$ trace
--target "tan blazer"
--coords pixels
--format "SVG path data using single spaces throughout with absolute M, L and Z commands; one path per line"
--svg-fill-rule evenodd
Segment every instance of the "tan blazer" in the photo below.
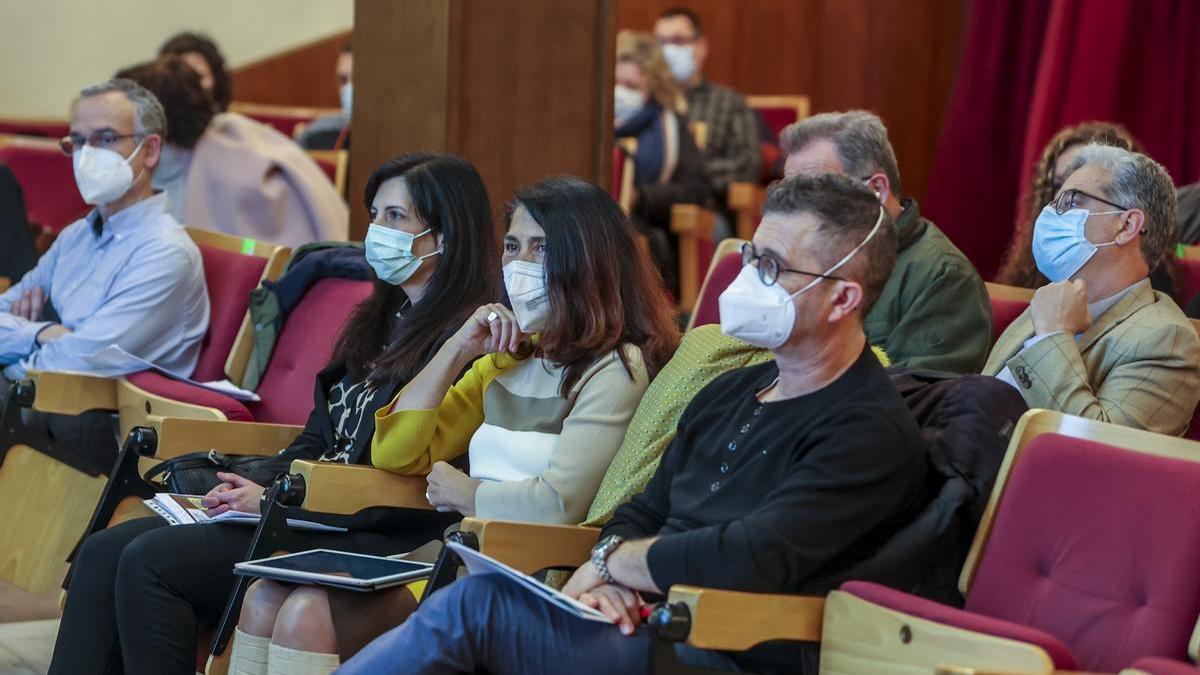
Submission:
M 307 153 L 293 141 L 270 127 L 235 113 L 223 113 L 216 116 L 195 147 L 188 172 L 183 208 L 184 222 L 188 225 L 293 247 L 320 240 L 345 240 L 348 232 L 348 209 L 328 178 Z
M 991 351 L 982 374 L 995 376 L 1006 364 L 1029 407 L 1046 408 L 1074 415 L 1174 435 L 1182 435 L 1187 429 L 1200 396 L 1200 338 L 1181 310 L 1167 295 L 1154 291 L 1146 279 L 1100 316 L 1080 338 L 1064 333 L 1045 338 L 1020 354 L 1023 343 L 1035 335 L 1028 308 L 1004 331 Z

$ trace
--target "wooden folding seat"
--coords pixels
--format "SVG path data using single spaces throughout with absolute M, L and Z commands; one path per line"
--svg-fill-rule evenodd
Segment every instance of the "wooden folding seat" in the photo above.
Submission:
M 20 136 L 0 133 L 0 162 L 8 166 L 21 185 L 29 221 L 41 227 L 51 237 L 56 236 L 62 229 L 87 213 L 90 207 L 83 202 L 75 183 L 71 156 L 64 155 L 57 139 Z
M 42 137 L 57 141 L 69 134 L 70 120 L 62 119 L 37 118 L 0 118 L 0 134 Z
M 230 104 L 229 111 L 238 113 L 262 123 L 273 127 L 281 133 L 291 138 L 295 138 L 304 127 L 318 117 L 340 114 L 341 108 L 324 108 L 254 103 L 235 101 Z
M 735 233 L 738 238 L 750 240 L 757 226 L 762 206 L 765 200 L 765 184 L 778 157 L 776 147 L 763 143 L 763 179 L 756 183 L 742 182 L 730 184 L 727 195 L 727 205 L 736 214 Z M 787 126 L 810 116 L 810 97 L 799 95 L 770 95 L 766 96 L 747 96 L 747 104 L 760 116 L 777 137 Z
M 15 383 L 2 419 L 4 439 L 0 447 L 0 510 L 10 515 L 0 525 L 0 579 L 37 593 L 50 585 L 83 532 L 106 484 L 106 476 L 112 466 L 90 466 L 69 447 L 26 427 L 21 420 L 21 409 L 74 416 L 91 410 L 118 410 L 118 380 L 76 373 L 31 371 L 28 382 Z M 210 324 L 203 341 L 194 377 L 201 380 L 219 379 L 239 329 L 248 330 L 245 319 L 249 293 L 264 279 L 277 276 L 288 256 L 287 248 L 190 228 L 189 233 L 201 250 L 210 302 Z
M 329 178 L 339 196 L 345 198 L 349 155 L 348 150 L 307 150 L 309 155 Z

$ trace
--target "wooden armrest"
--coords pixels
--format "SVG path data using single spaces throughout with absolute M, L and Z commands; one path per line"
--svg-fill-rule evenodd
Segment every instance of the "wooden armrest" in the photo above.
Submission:
M 825 599 L 820 597 L 793 595 L 749 593 L 681 585 L 674 585 L 669 592 L 669 602 L 686 604 L 691 612 L 691 627 L 687 640 L 688 644 L 698 648 L 734 651 L 744 651 L 769 640 L 817 641 L 821 639 Z
M 760 185 L 752 183 L 731 183 L 728 189 L 727 196 L 727 203 L 730 209 L 736 212 L 735 234 L 737 238 L 748 240 L 752 239 L 755 228 L 755 220 L 761 210 L 766 198 L 765 191 Z
M 670 228 L 673 233 L 682 236 L 693 236 L 710 239 L 712 238 L 715 225 L 716 214 L 710 210 L 694 204 L 673 204 L 671 208 Z
M 1 293 L 7 290 L 11 287 L 11 282 L 8 277 L 0 276 L 0 293 Z
M 35 384 L 35 399 L 32 408 L 41 412 L 68 415 L 78 415 L 91 410 L 118 410 L 116 388 L 117 380 L 80 373 L 53 371 L 29 371 L 28 376 Z
M 744 209 L 759 210 L 765 200 L 765 189 L 756 183 L 742 182 L 734 182 L 729 185 L 727 195 L 727 203 L 730 208 L 735 210 Z
M 158 433 L 157 458 L 168 459 L 192 452 L 216 449 L 225 454 L 236 455 L 274 455 L 289 445 L 304 430 L 301 426 L 204 419 L 182 418 L 161 418 L 152 416 L 148 419 Z
M 371 467 L 330 462 L 296 460 L 291 463 L 291 472 L 300 474 L 305 480 L 305 500 L 300 508 L 315 512 L 342 515 L 352 515 L 370 507 L 382 507 L 420 509 L 428 510 L 432 508 L 425 497 L 427 482 L 424 476 L 406 476 Z
M 480 519 L 468 517 L 461 522 L 460 530 L 474 533 L 478 539 L 481 551 L 527 574 L 550 568 L 577 567 L 589 560 L 591 550 L 598 540 L 600 529 L 580 526 L 540 524 Z

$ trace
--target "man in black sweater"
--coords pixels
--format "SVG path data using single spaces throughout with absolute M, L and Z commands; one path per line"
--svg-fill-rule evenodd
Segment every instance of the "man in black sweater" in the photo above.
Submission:
M 651 637 L 636 629 L 644 602 L 678 583 L 757 592 L 824 594 L 839 583 L 843 572 L 867 558 L 917 513 L 927 499 L 927 458 L 916 424 L 866 343 L 861 320 L 890 275 L 897 248 L 894 224 L 868 188 L 844 175 L 787 178 L 769 191 L 760 228 L 743 252 L 744 269 L 719 299 L 723 331 L 774 352 L 775 361 L 725 374 L 699 393 L 682 417 L 677 435 L 645 491 L 615 512 L 589 562 L 576 572 L 563 591 L 606 614 L 617 626 L 576 618 L 496 575 L 469 576 L 432 596 L 405 624 L 371 644 L 340 672 L 448 673 L 483 669 L 496 674 L 524 672 L 647 672 Z M 816 645 L 773 644 L 738 655 L 681 648 L 682 660 L 700 666 L 761 672 L 816 672 Z

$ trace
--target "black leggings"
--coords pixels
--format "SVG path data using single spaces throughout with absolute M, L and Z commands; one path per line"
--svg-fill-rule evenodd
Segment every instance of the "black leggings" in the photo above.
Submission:
M 234 583 L 233 567 L 247 552 L 254 529 L 244 525 L 211 525 L 169 526 L 159 517 L 128 521 L 87 538 L 77 557 L 49 673 L 77 675 L 107 673 L 194 675 L 197 650 L 196 627 L 218 622 Z M 364 533 L 294 532 L 313 547 L 376 554 L 392 554 L 406 551 L 440 535 L 440 530 L 393 537 Z

